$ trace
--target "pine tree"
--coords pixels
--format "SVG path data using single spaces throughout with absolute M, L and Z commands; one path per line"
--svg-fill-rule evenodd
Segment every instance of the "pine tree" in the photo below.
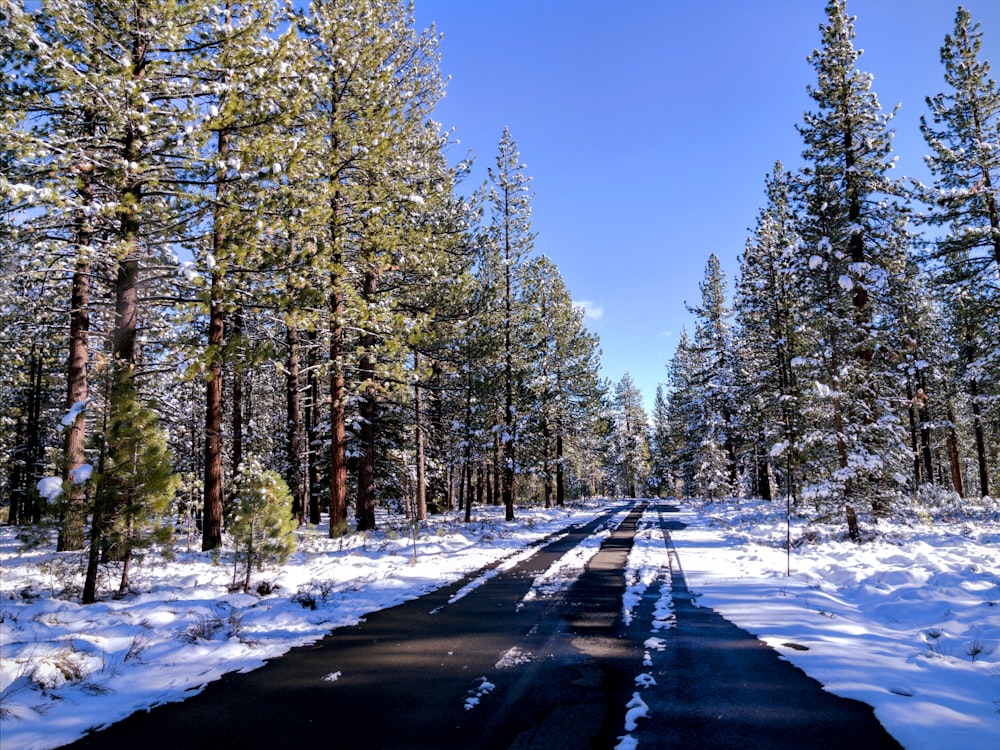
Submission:
M 687 308 L 697 318 L 693 345 L 700 355 L 698 360 L 702 368 L 695 376 L 699 390 L 700 418 L 693 428 L 697 447 L 695 458 L 696 471 L 694 477 L 698 494 L 714 498 L 738 494 L 737 435 L 735 392 L 736 378 L 732 353 L 733 343 L 729 327 L 730 312 L 725 300 L 726 290 L 725 276 L 718 258 L 713 252 L 707 261 L 704 280 L 700 283 L 701 305 Z
M 926 159 L 935 179 L 932 189 L 919 185 L 917 192 L 931 207 L 926 223 L 946 229 L 946 234 L 933 243 L 928 254 L 937 287 L 948 301 L 963 333 L 960 354 L 966 371 L 961 374 L 968 387 L 981 495 L 989 495 L 990 482 L 989 460 L 996 460 L 996 451 L 987 449 L 988 418 L 997 419 L 997 411 L 988 407 L 1000 391 L 1000 383 L 995 374 L 1000 366 L 1000 291 L 996 280 L 1000 270 L 1000 224 L 995 185 L 1000 167 L 1000 89 L 990 75 L 989 62 L 980 59 L 982 32 L 967 9 L 958 7 L 953 34 L 947 34 L 941 55 L 948 91 L 926 99 L 933 122 L 921 117 L 921 130 L 932 152 Z
M 196 66 L 201 83 L 195 100 L 208 114 L 200 133 L 203 142 L 200 162 L 192 167 L 191 179 L 200 182 L 211 209 L 211 227 L 205 234 L 207 243 L 198 248 L 200 261 L 210 280 L 203 296 L 208 319 L 207 340 L 202 354 L 205 384 L 205 424 L 203 550 L 214 549 L 222 543 L 223 501 L 223 414 L 224 368 L 227 347 L 226 318 L 238 299 L 246 299 L 246 285 L 238 281 L 261 265 L 260 220 L 272 221 L 285 210 L 287 193 L 279 189 L 283 166 L 292 156 L 283 135 L 291 111 L 298 103 L 298 96 L 288 96 L 290 60 L 303 51 L 290 32 L 276 38 L 278 11 L 274 0 L 256 0 L 219 7 L 218 23 L 203 24 L 197 39 L 199 54 Z M 230 271 L 244 274 L 234 278 Z
M 557 268 L 545 255 L 527 261 L 522 270 L 520 307 L 522 314 L 520 337 L 528 355 L 527 382 L 524 391 L 525 415 L 520 428 L 525 456 L 520 463 L 532 466 L 532 470 L 541 480 L 544 503 L 547 507 L 564 504 L 566 491 L 565 470 L 567 445 L 580 446 L 579 429 L 587 423 L 587 409 L 596 399 L 598 379 L 596 362 L 597 339 L 584 328 L 582 312 L 574 306 Z
M 632 498 L 637 497 L 639 488 L 645 489 L 650 470 L 647 417 L 642 404 L 642 395 L 627 372 L 616 385 L 611 410 L 612 427 L 610 465 L 610 478 L 620 494 Z
M 827 6 L 828 23 L 821 26 L 823 46 L 810 56 L 818 81 L 809 91 L 817 109 L 807 113 L 799 130 L 805 145 L 805 164 L 798 191 L 802 251 L 798 261 L 798 283 L 813 314 L 804 323 L 805 339 L 815 343 L 811 351 L 797 358 L 799 382 L 816 382 L 816 403 L 802 408 L 815 422 L 802 439 L 811 446 L 807 495 L 816 502 L 844 515 L 852 538 L 858 539 L 857 507 L 870 501 L 872 510 L 885 513 L 905 484 L 907 457 L 904 428 L 891 402 L 901 391 L 889 361 L 898 344 L 885 326 L 894 303 L 890 278 L 905 271 L 905 253 L 909 238 L 904 228 L 906 215 L 890 197 L 901 190 L 886 175 L 893 165 L 889 120 L 871 89 L 871 77 L 854 67 L 860 54 L 853 46 L 854 27 L 843 0 L 831 0 Z
M 771 475 L 775 476 L 790 494 L 797 495 L 799 415 L 796 405 L 800 395 L 793 359 L 802 353 L 797 321 L 806 313 L 795 287 L 795 270 L 800 241 L 796 230 L 797 218 L 792 201 L 790 177 L 779 161 L 766 180 L 767 204 L 759 214 L 756 226 L 743 255 L 734 303 L 739 354 L 738 377 L 742 418 L 747 425 L 746 438 L 752 442 L 756 494 L 769 499 L 777 488 L 771 487 Z
M 681 332 L 674 354 L 668 366 L 668 394 L 665 433 L 661 439 L 669 442 L 665 445 L 661 442 L 659 447 L 670 467 L 681 495 L 691 495 L 695 493 L 694 480 L 696 469 L 695 451 L 698 439 L 702 397 L 701 380 L 703 369 L 702 358 L 699 352 L 693 345 L 685 327 Z
M 489 169 L 491 220 L 489 238 L 500 303 L 500 323 L 503 339 L 503 370 L 499 385 L 504 398 L 499 423 L 502 427 L 499 437 L 502 453 L 502 466 L 500 491 L 507 521 L 514 520 L 515 476 L 517 471 L 518 419 L 516 393 L 522 381 L 519 370 L 520 361 L 516 333 L 516 306 L 520 291 L 517 286 L 518 270 L 532 250 L 535 236 L 531 229 L 531 206 L 530 179 L 525 174 L 518 147 L 506 126 L 501 137 L 495 168 Z
M 678 480 L 671 462 L 672 440 L 669 405 L 663 384 L 659 384 L 656 391 L 652 415 L 651 416 L 653 425 L 650 442 L 651 454 L 651 466 L 650 483 L 655 489 L 658 497 L 677 497 L 679 492 Z
M 120 562 L 122 569 L 118 594 L 123 595 L 128 589 L 131 564 L 137 551 L 154 543 L 165 543 L 172 537 L 173 525 L 172 503 L 178 479 L 172 470 L 170 452 L 154 409 L 138 397 L 128 368 L 123 365 L 109 367 L 107 393 L 110 406 L 102 442 L 102 453 L 95 479 L 95 505 L 91 530 L 91 540 L 82 599 L 84 603 L 96 602 L 98 566 L 101 558 Z
M 265 470 L 258 459 L 251 455 L 241 464 L 234 483 L 234 497 L 227 511 L 226 527 L 233 540 L 235 548 L 235 571 L 242 562 L 243 579 L 240 586 L 245 593 L 249 593 L 252 571 L 272 562 L 283 563 L 295 551 L 296 543 L 294 534 L 296 522 L 290 511 L 290 493 L 286 483 L 276 471 Z

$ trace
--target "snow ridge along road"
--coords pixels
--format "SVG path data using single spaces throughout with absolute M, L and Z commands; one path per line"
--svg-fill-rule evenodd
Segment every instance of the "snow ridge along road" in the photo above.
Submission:
M 689 741 L 701 747 L 898 748 L 865 705 L 832 696 L 757 640 L 691 600 L 674 551 L 668 571 L 641 563 L 642 554 L 669 542 L 670 506 L 621 505 L 580 527 L 571 527 L 529 556 L 522 555 L 408 603 L 371 614 L 357 626 L 338 629 L 318 643 L 295 650 L 248 674 L 229 674 L 189 700 L 157 707 L 83 738 L 69 747 L 132 748 L 304 747 L 317 742 L 341 748 L 667 748 Z

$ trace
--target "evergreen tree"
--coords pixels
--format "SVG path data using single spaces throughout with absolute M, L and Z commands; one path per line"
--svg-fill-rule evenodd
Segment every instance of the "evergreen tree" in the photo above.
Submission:
M 242 563 L 243 579 L 240 587 L 249 594 L 252 571 L 272 562 L 283 563 L 295 550 L 295 520 L 290 512 L 290 493 L 286 483 L 277 472 L 264 469 L 260 461 L 251 455 L 241 465 L 235 479 L 233 500 L 227 511 L 226 527 L 234 542 L 236 567 Z
M 541 256 L 527 262 L 522 270 L 520 307 L 524 316 L 520 338 L 527 350 L 528 360 L 525 416 L 521 428 L 526 458 L 521 464 L 532 464 L 534 473 L 542 480 L 545 507 L 564 504 L 566 492 L 565 466 L 567 449 L 581 446 L 580 429 L 588 424 L 587 413 L 596 401 L 598 392 L 597 357 L 597 338 L 585 330 L 582 312 L 574 306 L 557 268 L 547 257 Z
M 947 232 L 933 243 L 928 254 L 936 284 L 948 302 L 962 334 L 960 354 L 965 370 L 961 374 L 968 388 L 981 495 L 990 494 L 990 461 L 997 461 L 997 451 L 988 449 L 989 420 L 997 422 L 998 409 L 989 405 L 1000 395 L 1000 380 L 995 376 L 1000 366 L 1000 299 L 1000 214 L 997 207 L 996 184 L 1000 163 L 1000 89 L 990 75 L 989 62 L 980 59 L 982 32 L 967 10 L 959 6 L 953 33 L 946 35 L 941 54 L 948 91 L 926 99 L 933 121 L 921 117 L 921 130 L 932 153 L 926 159 L 935 179 L 931 189 L 918 184 L 918 194 L 932 207 L 926 222 Z
M 671 462 L 672 447 L 673 443 L 672 437 L 669 404 L 664 387 L 661 383 L 657 388 L 651 417 L 653 425 L 650 442 L 651 456 L 651 465 L 650 484 L 654 488 L 658 497 L 677 497 L 679 492 L 678 480 Z
M 155 410 L 138 397 L 128 370 L 124 365 L 112 366 L 107 376 L 110 381 L 107 388 L 109 411 L 102 441 L 102 452 L 95 481 L 95 505 L 91 530 L 91 540 L 82 599 L 85 604 L 96 601 L 98 565 L 102 558 L 119 562 L 122 568 L 118 593 L 122 596 L 128 589 L 131 564 L 137 551 L 154 543 L 167 543 L 173 532 L 172 503 L 178 479 L 172 470 L 170 453 Z
M 858 539 L 857 509 L 863 502 L 884 513 L 905 485 L 905 467 L 909 460 L 904 430 L 892 400 L 902 392 L 889 361 L 899 345 L 886 325 L 895 304 L 891 277 L 905 272 L 906 246 L 905 215 L 891 196 L 901 191 L 886 175 L 893 165 L 889 120 L 871 89 L 871 77 L 854 67 L 860 54 L 853 46 L 854 27 L 843 0 L 831 0 L 827 6 L 828 23 L 821 26 L 822 46 L 809 57 L 817 75 L 817 85 L 808 89 L 817 109 L 808 113 L 799 129 L 805 145 L 803 156 L 806 162 L 798 188 L 801 246 L 796 272 L 810 315 L 803 323 L 803 338 L 814 346 L 795 360 L 800 382 L 816 384 L 816 403 L 802 406 L 813 422 L 802 438 L 811 451 L 806 495 L 832 512 L 843 513 L 852 539 Z
M 218 22 L 199 25 L 196 43 L 200 58 L 197 65 L 200 82 L 196 102 L 208 115 L 201 130 L 201 159 L 192 168 L 190 178 L 201 184 L 211 208 L 210 225 L 197 252 L 210 281 L 202 295 L 209 322 L 202 361 L 205 382 L 205 424 L 203 549 L 213 549 L 222 543 L 223 499 L 223 390 L 227 343 L 226 316 L 247 293 L 246 274 L 261 266 L 260 220 L 272 221 L 286 209 L 287 192 L 279 189 L 284 165 L 293 155 L 282 136 L 298 97 L 288 96 L 290 59 L 303 51 L 289 32 L 276 39 L 278 11 L 274 0 L 257 0 L 220 6 Z
M 685 327 L 681 332 L 674 354 L 668 366 L 668 396 L 665 435 L 660 439 L 668 443 L 660 443 L 660 448 L 676 479 L 680 495 L 691 495 L 695 493 L 694 479 L 696 471 L 696 460 L 695 449 L 698 444 L 699 428 L 702 413 L 701 402 L 702 397 L 701 380 L 704 369 L 699 351 L 694 347 Z
M 492 268 L 496 271 L 497 295 L 500 302 L 499 323 L 503 338 L 503 368 L 499 383 L 503 398 L 498 437 L 502 453 L 500 492 L 507 520 L 514 520 L 515 475 L 517 471 L 518 417 L 516 394 L 523 380 L 520 370 L 521 361 L 516 333 L 517 303 L 520 291 L 518 287 L 518 270 L 532 250 L 534 239 L 530 221 L 532 196 L 530 192 L 530 179 L 525 174 L 518 147 L 506 127 L 501 138 L 495 168 L 489 169 L 491 219 L 489 238 Z
M 620 494 L 632 498 L 637 497 L 639 488 L 645 490 L 650 470 L 647 417 L 642 404 L 642 395 L 627 372 L 616 385 L 611 408 L 612 429 L 611 434 L 609 478 Z
M 771 475 L 775 476 L 792 496 L 797 494 L 799 416 L 797 406 L 801 390 L 791 361 L 802 353 L 798 322 L 806 312 L 795 286 L 796 263 L 800 242 L 796 229 L 797 219 L 792 201 L 790 177 L 779 161 L 766 181 L 767 201 L 741 259 L 740 275 L 734 302 L 737 330 L 739 362 L 737 377 L 742 407 L 741 416 L 746 425 L 745 436 L 752 444 L 752 461 L 755 494 L 769 499 L 777 488 L 771 487 Z
M 706 265 L 705 276 L 700 286 L 702 300 L 700 306 L 687 308 L 697 318 L 693 345 L 699 354 L 698 361 L 702 369 L 695 374 L 700 406 L 700 416 L 692 427 L 696 444 L 695 455 L 695 486 L 699 495 L 715 498 L 738 493 L 737 438 L 735 391 L 735 371 L 732 353 L 733 343 L 729 327 L 730 312 L 725 299 L 726 293 L 725 276 L 717 256 L 713 252 Z

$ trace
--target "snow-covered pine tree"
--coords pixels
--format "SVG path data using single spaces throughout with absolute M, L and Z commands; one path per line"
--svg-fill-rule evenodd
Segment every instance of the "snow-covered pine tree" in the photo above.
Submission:
M 660 447 L 676 479 L 679 495 L 695 494 L 694 488 L 696 437 L 702 414 L 701 353 L 695 349 L 685 326 L 681 332 L 674 353 L 668 366 L 667 399 L 667 444 L 660 443 Z
M 991 463 L 996 466 L 1000 457 L 994 440 L 991 449 L 987 436 L 1000 430 L 1000 310 L 1000 227 L 997 192 L 1000 175 L 1000 89 L 990 75 L 989 61 L 979 59 L 983 32 L 965 8 L 958 7 L 953 33 L 946 35 L 941 54 L 948 91 L 927 98 L 932 120 L 921 117 L 921 129 L 931 152 L 925 159 L 934 177 L 933 187 L 917 186 L 917 194 L 931 206 L 926 222 L 945 231 L 930 246 L 928 257 L 934 281 L 952 312 L 962 344 L 959 353 L 965 370 L 961 374 L 967 388 L 976 453 L 980 494 L 990 494 Z
M 516 395 L 523 382 L 523 349 L 519 344 L 516 329 L 517 307 L 520 290 L 518 286 L 518 270 L 532 251 L 535 236 L 531 228 L 531 206 L 533 195 L 530 191 L 530 178 L 526 175 L 517 144 L 506 126 L 499 142 L 495 166 L 490 168 L 488 202 L 491 212 L 488 234 L 489 249 L 487 263 L 499 303 L 499 321 L 502 332 L 503 368 L 497 383 L 504 398 L 498 420 L 500 448 L 502 459 L 500 475 L 500 492 L 507 520 L 514 520 L 515 476 L 517 472 L 518 418 L 518 402 Z
M 619 496 L 636 498 L 640 489 L 645 492 L 650 470 L 650 459 L 647 417 L 642 402 L 642 395 L 629 373 L 625 373 L 616 385 L 611 406 L 611 429 L 609 457 L 609 480 L 611 485 L 617 488 Z
M 244 593 L 249 593 L 252 572 L 267 563 L 282 563 L 295 551 L 296 543 L 294 532 L 296 523 L 289 511 L 291 501 L 288 486 L 277 472 L 265 469 L 260 460 L 251 454 L 240 466 L 235 479 L 233 498 L 227 509 L 227 529 L 233 540 L 235 549 L 234 584 L 236 570 L 242 570 L 243 576 L 239 585 Z
M 677 478 L 671 463 L 671 438 L 669 405 L 663 384 L 658 384 L 655 396 L 653 410 L 651 415 L 652 425 L 650 440 L 651 463 L 650 484 L 658 497 L 676 497 L 679 491 Z
M 822 45 L 809 58 L 817 74 L 817 84 L 808 88 L 816 109 L 806 113 L 799 130 L 804 142 L 804 167 L 798 185 L 801 247 L 795 281 L 810 314 L 802 323 L 802 339 L 814 345 L 793 361 L 800 383 L 815 383 L 813 403 L 801 407 L 813 419 L 801 437 L 811 454 L 803 493 L 830 514 L 843 514 L 852 539 L 859 539 L 858 508 L 886 512 L 907 482 L 909 457 L 905 431 L 896 409 L 903 390 L 890 363 L 899 344 L 896 332 L 886 328 L 893 305 L 891 275 L 904 273 L 909 237 L 905 228 L 905 213 L 892 197 L 902 191 L 887 175 L 894 164 L 891 146 L 890 114 L 884 114 L 871 85 L 871 76 L 856 69 L 860 52 L 854 48 L 854 19 L 847 14 L 845 0 L 831 0 L 826 7 L 827 23 L 821 25 Z
M 597 401 L 598 381 L 596 360 L 598 339 L 584 328 L 582 312 L 574 306 L 557 268 L 545 255 L 527 261 L 521 271 L 521 321 L 519 337 L 528 353 L 528 366 L 522 422 L 520 428 L 525 455 L 520 460 L 542 481 L 542 494 L 546 507 L 564 504 L 566 490 L 565 468 L 567 449 L 580 448 L 579 433 L 588 424 L 587 409 Z
M 464 162 L 449 170 L 444 165 L 442 152 L 438 152 L 440 172 L 427 183 L 434 188 L 424 192 L 421 211 L 411 216 L 421 227 L 419 234 L 426 252 L 414 252 L 405 269 L 407 280 L 399 305 L 408 320 L 415 321 L 405 336 L 407 346 L 413 353 L 413 369 L 407 374 L 411 388 L 399 393 L 398 408 L 408 413 L 397 417 L 402 423 L 413 421 L 413 504 L 418 520 L 425 519 L 430 507 L 439 511 L 448 506 L 451 471 L 460 464 L 460 432 L 449 428 L 464 410 L 463 338 L 469 319 L 477 313 L 473 267 L 478 249 L 472 228 L 476 217 L 475 205 L 457 194 L 456 186 L 467 173 L 468 164 Z
M 706 264 L 704 280 L 700 283 L 701 299 L 699 306 L 687 307 L 695 318 L 693 346 L 697 351 L 701 370 L 695 374 L 695 383 L 700 392 L 700 416 L 692 426 L 692 438 L 695 443 L 695 484 L 697 494 L 712 498 L 740 495 L 737 459 L 737 446 L 739 442 L 737 419 L 735 358 L 729 320 L 732 315 L 726 302 L 726 279 L 718 257 L 712 252 Z
M 794 482 L 797 476 L 798 386 L 791 364 L 800 347 L 796 323 L 800 318 L 802 301 L 795 291 L 793 272 L 800 241 L 795 229 L 796 221 L 790 190 L 790 176 L 779 161 L 766 179 L 767 203 L 758 216 L 756 226 L 743 254 L 734 302 L 737 333 L 733 338 L 741 343 L 733 349 L 738 355 L 737 378 L 741 419 L 745 425 L 745 437 L 751 444 L 751 464 L 756 494 L 768 498 L 777 495 L 779 488 L 770 486 L 772 475 L 792 497 L 798 494 Z
M 102 451 L 95 479 L 95 507 L 92 526 L 101 532 L 92 536 L 82 598 L 83 603 L 93 603 L 97 598 L 98 565 L 102 558 L 120 563 L 121 568 L 118 596 L 126 593 L 129 587 L 131 566 L 138 551 L 155 543 L 166 543 L 172 538 L 174 519 L 172 503 L 179 479 L 173 472 L 169 448 L 155 409 L 138 395 L 127 367 L 116 363 L 104 371 L 108 396 L 113 405 L 102 435 Z
M 111 342 L 112 359 L 139 368 L 138 341 L 142 328 L 138 290 L 163 270 L 162 261 L 190 226 L 192 202 L 178 173 L 190 154 L 185 137 L 197 125 L 198 113 L 188 106 L 194 80 L 186 72 L 186 31 L 197 24 L 209 2 L 174 3 L 146 0 L 126 5 L 62 0 L 48 0 L 33 8 L 13 3 L 5 33 L 21 39 L 12 65 L 28 95 L 18 100 L 17 130 L 34 145 L 21 156 L 33 166 L 35 204 L 28 223 L 44 230 L 51 247 L 57 250 L 67 279 L 69 350 L 66 387 L 68 411 L 89 397 L 87 383 L 94 363 L 88 333 L 93 328 Z M 86 512 L 80 492 L 69 492 L 60 543 L 61 548 L 79 547 Z M 67 476 L 82 462 L 84 416 L 67 429 L 62 462 Z M 106 282 L 115 301 L 113 316 L 91 314 L 90 297 L 107 293 L 106 288 L 89 289 L 94 282 Z
M 240 302 L 255 298 L 264 306 L 268 298 L 247 293 L 252 271 L 266 270 L 261 239 L 265 225 L 272 229 L 277 217 L 288 211 L 287 191 L 280 190 L 284 165 L 294 156 L 294 140 L 286 138 L 292 112 L 300 99 L 292 85 L 292 62 L 304 51 L 292 33 L 277 34 L 281 8 L 276 0 L 251 0 L 221 5 L 205 17 L 192 34 L 192 68 L 200 83 L 191 100 L 206 115 L 194 137 L 200 146 L 199 160 L 190 166 L 189 179 L 201 185 L 205 202 L 210 206 L 201 242 L 195 246 L 198 264 L 209 280 L 201 301 L 208 319 L 207 335 L 198 361 L 205 381 L 205 407 L 203 549 L 213 549 L 222 543 L 224 483 L 223 420 L 224 362 L 235 363 L 239 358 L 225 355 L 231 346 L 226 330 L 226 318 Z M 279 268 L 291 261 L 285 252 Z

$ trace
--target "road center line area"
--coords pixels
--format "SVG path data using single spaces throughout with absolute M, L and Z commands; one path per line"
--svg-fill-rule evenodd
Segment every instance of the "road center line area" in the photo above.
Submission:
M 87 736 L 67 747 L 82 748 L 300 748 L 313 746 L 402 750 L 408 748 L 665 748 L 696 741 L 699 748 L 898 748 L 865 705 L 833 696 L 758 640 L 693 602 L 669 539 L 672 506 L 632 502 L 617 505 L 584 526 L 566 528 L 532 554 L 496 564 L 414 601 L 372 613 L 355 626 L 337 629 L 317 643 L 293 650 L 252 672 L 228 674 L 184 702 L 162 705 Z M 638 529 L 659 528 L 671 562 L 648 586 L 633 589 L 629 617 L 623 618 L 627 563 Z M 588 546 L 596 548 L 584 567 L 564 587 L 536 585 L 551 569 Z M 665 594 L 672 591 L 674 627 L 664 627 Z

